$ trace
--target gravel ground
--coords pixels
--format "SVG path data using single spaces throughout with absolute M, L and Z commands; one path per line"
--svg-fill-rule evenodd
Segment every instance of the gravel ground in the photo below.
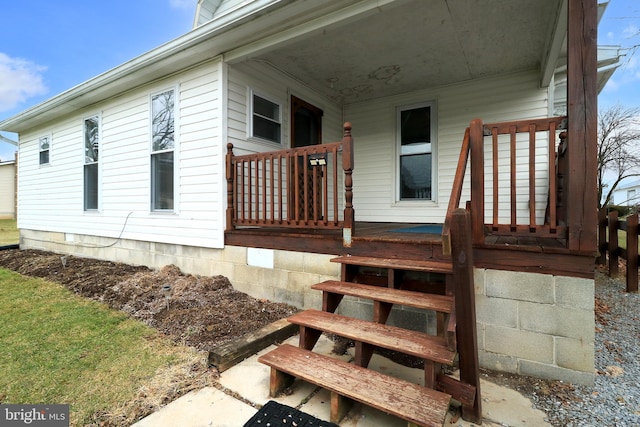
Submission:
M 574 390 L 568 393 L 532 393 L 528 396 L 534 401 L 534 405 L 547 413 L 549 422 L 555 426 L 572 427 L 599 426 L 640 426 L 640 294 L 626 294 L 623 279 L 613 280 L 597 272 L 595 291 L 596 297 L 596 319 L 595 360 L 596 375 L 594 387 L 576 386 L 566 385 Z

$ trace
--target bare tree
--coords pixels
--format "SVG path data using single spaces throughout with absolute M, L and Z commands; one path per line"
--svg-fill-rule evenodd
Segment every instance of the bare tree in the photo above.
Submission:
M 624 180 L 633 177 L 640 177 L 640 108 L 627 108 L 618 104 L 600 112 L 598 116 L 598 180 L 597 178 L 599 208 L 608 205 L 612 202 L 614 192 Z

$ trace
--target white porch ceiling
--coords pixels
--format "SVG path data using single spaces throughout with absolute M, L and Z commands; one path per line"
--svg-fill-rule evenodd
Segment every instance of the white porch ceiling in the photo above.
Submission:
M 560 0 L 409 0 L 396 2 L 381 13 L 368 13 L 363 17 L 302 36 L 269 50 L 263 50 L 252 56 L 243 56 L 242 60 L 253 59 L 265 61 L 342 103 L 351 103 L 432 86 L 437 86 L 521 70 L 539 68 L 552 37 Z

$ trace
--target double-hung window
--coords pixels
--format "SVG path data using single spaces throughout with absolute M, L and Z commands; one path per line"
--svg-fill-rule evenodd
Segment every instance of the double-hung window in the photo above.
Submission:
M 279 104 L 257 94 L 252 92 L 251 97 L 251 136 L 275 143 L 281 144 L 281 108 Z
M 49 164 L 50 162 L 51 136 L 44 136 L 39 138 L 39 164 L 42 165 Z
M 176 106 L 176 90 L 172 89 L 151 96 L 151 130 L 152 134 L 151 149 L 151 211 L 172 211 L 174 207 L 174 170 L 175 132 L 176 120 L 175 116 Z
M 84 119 L 84 210 L 98 210 L 98 194 L 99 172 L 100 126 L 100 120 L 98 115 Z
M 398 200 L 434 200 L 434 168 L 435 130 L 435 103 L 427 103 L 398 109 L 398 169 Z

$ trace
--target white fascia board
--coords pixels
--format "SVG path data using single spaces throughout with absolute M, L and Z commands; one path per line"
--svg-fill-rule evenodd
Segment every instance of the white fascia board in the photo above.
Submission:
M 622 65 L 622 58 L 627 55 L 629 49 L 621 49 L 620 46 L 598 46 L 597 53 L 597 93 L 601 92 L 606 84 L 614 73 L 616 69 Z
M 563 53 L 566 49 L 566 38 L 568 27 L 568 7 L 567 0 L 562 0 L 558 12 L 552 35 L 542 60 L 540 87 L 548 87 L 554 75 L 562 65 L 566 65 L 566 59 Z M 597 23 L 599 24 L 607 7 L 609 2 L 598 3 Z M 598 51 L 598 61 L 600 59 L 600 52 Z
M 11 144 L 11 145 L 18 146 L 18 142 L 6 137 L 4 137 L 1 133 L 0 136 L 0 141 Z
M 561 53 L 565 44 L 568 26 L 568 5 L 567 0 L 562 0 L 557 13 L 555 22 L 552 29 L 551 37 L 547 44 L 544 55 L 541 62 L 541 74 L 540 87 L 544 88 L 548 87 L 555 73 Z
M 1 122 L 0 130 L 19 133 L 28 129 L 36 124 L 42 124 L 83 107 L 118 95 L 132 88 L 216 57 L 225 51 L 242 43 L 242 38 L 252 36 L 251 28 L 235 33 L 230 37 L 223 36 L 253 20 L 257 14 L 277 9 L 291 2 L 293 0 L 258 0 L 248 4 L 245 8 L 235 10 L 188 32 L 183 35 L 74 87 Z

